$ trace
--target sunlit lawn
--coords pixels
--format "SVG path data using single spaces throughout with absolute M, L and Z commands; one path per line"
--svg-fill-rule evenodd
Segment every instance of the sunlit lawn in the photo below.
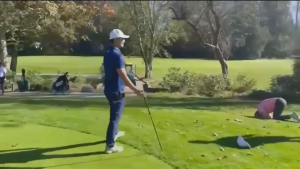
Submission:
M 165 94 L 167 95 L 153 95 L 148 99 L 150 107 L 163 147 L 163 152 L 160 151 L 148 113 L 142 100 L 138 98 L 127 98 L 127 105 L 122 119 L 120 128 L 128 133 L 118 141 L 141 150 L 136 151 L 126 145 L 124 153 L 111 155 L 98 154 L 103 150 L 104 144 L 97 142 L 104 140 L 109 115 L 107 103 L 104 99 L 76 99 L 70 100 L 48 99 L 1 99 L 0 106 L 0 116 L 2 121 L 9 121 L 15 123 L 0 126 L 1 136 L 0 146 L 0 168 L 11 169 L 17 169 L 42 168 L 46 165 L 66 164 L 59 167 L 59 169 L 80 168 L 94 169 L 99 168 L 122 169 L 128 167 L 132 169 L 138 169 L 142 168 L 149 169 L 169 169 L 169 167 L 149 157 L 154 156 L 168 163 L 181 169 L 268 169 L 299 168 L 299 154 L 298 150 L 300 138 L 299 124 L 292 122 L 263 121 L 251 118 L 256 106 L 256 102 L 232 100 L 222 100 L 209 98 L 189 97 Z M 243 135 L 253 148 L 249 149 L 241 149 L 237 146 L 236 141 L 238 135 Z M 31 126 L 28 124 L 38 124 L 68 129 L 93 134 L 88 136 L 75 132 Z M 26 153 L 22 150 L 11 152 L 1 152 L 7 149 L 40 148 Z M 288 105 L 288 111 L 300 109 L 295 105 Z M 51 148 L 63 145 L 68 147 L 62 148 Z M 67 165 L 73 161 L 81 164 Z M 138 157 L 124 158 L 133 154 Z M 68 144 L 72 145 L 82 143 L 78 146 L 67 146 Z M 152 156 L 143 157 L 146 152 Z M 60 155 L 56 154 L 78 154 L 76 155 Z M 19 143 L 15 148 L 10 145 Z M 239 123 L 234 119 L 244 120 Z M 221 146 L 225 151 L 220 151 Z M 79 161 L 89 161 L 85 163 Z
M 82 57 L 60 56 L 36 56 L 32 57 L 20 57 L 18 61 L 18 73 L 23 68 L 35 70 L 45 73 L 56 73 L 59 71 L 67 71 L 71 73 L 99 73 L 99 67 L 101 66 L 103 58 L 101 57 Z M 249 61 L 228 61 L 229 69 L 229 76 L 234 77 L 239 73 L 243 73 L 247 74 L 251 77 L 256 78 L 258 82 L 257 87 L 260 88 L 267 88 L 270 82 L 270 78 L 274 75 L 285 74 L 291 74 L 292 70 L 291 66 L 292 62 L 291 60 L 253 60 Z M 155 59 L 153 65 L 153 79 L 160 79 L 168 72 L 168 68 L 173 67 L 179 67 L 183 70 L 206 74 L 216 74 L 222 72 L 218 61 L 199 60 L 193 59 Z M 137 74 L 143 77 L 144 71 L 144 65 L 141 58 L 126 58 L 126 62 L 136 64 L 137 68 Z

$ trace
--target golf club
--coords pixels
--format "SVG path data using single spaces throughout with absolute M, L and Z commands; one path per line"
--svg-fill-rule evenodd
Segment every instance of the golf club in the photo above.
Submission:
M 159 137 L 155 126 L 154 122 L 152 118 L 151 112 L 150 112 L 146 97 L 145 95 L 144 97 L 144 101 L 148 111 L 150 117 L 155 131 L 158 142 L 162 151 L 163 151 L 160 140 L 159 141 Z

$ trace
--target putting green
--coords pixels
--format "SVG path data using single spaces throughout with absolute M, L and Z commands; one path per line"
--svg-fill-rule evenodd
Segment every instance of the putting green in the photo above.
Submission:
M 0 122 L 0 129 L 1 136 L 0 143 L 0 169 L 45 169 L 49 168 L 62 169 L 97 169 L 101 168 L 106 169 L 123 169 L 127 168 L 134 169 L 151 169 L 155 168 L 164 169 L 171 169 L 172 167 L 152 156 L 144 154 L 128 146 L 124 146 L 124 152 L 115 154 L 103 154 L 103 150 L 105 145 L 104 140 L 96 136 L 82 133 L 70 130 L 31 124 L 22 124 L 6 122 Z

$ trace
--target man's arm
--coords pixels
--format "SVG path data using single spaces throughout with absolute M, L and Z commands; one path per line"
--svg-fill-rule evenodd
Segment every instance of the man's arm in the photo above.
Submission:
M 125 68 L 119 68 L 121 69 L 117 69 L 117 71 L 120 77 L 124 82 L 126 86 L 128 86 L 131 90 L 136 91 L 138 90 L 131 81 L 128 77 L 126 73 L 126 72 Z
M 124 56 L 120 55 L 121 56 L 117 56 L 116 67 L 117 65 L 117 71 L 121 79 L 122 79 L 126 86 L 127 86 L 132 90 L 135 92 L 139 90 L 136 88 L 128 77 L 126 71 L 125 67 L 125 63 Z
M 3 67 L 3 73 L 5 79 L 6 77 L 6 71 L 7 71 L 5 67 Z
M 269 114 L 264 114 L 263 118 L 266 119 L 273 119 L 273 113 L 267 113 Z

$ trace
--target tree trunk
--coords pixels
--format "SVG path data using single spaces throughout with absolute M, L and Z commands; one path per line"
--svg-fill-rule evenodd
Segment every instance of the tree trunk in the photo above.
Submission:
M 14 71 L 15 72 L 16 72 L 17 66 L 18 52 L 17 48 L 17 44 L 14 44 L 13 47 L 11 55 L 11 57 L 10 70 Z
M 152 62 L 147 63 L 149 62 L 145 62 L 145 76 L 143 77 L 147 78 L 151 78 L 152 74 Z
M 221 66 L 222 74 L 226 76 L 227 78 L 228 74 L 228 66 L 225 59 L 224 59 L 221 51 L 220 48 L 216 47 L 215 47 L 213 51 L 214 51 L 214 54 L 215 56 L 218 60 Z
M 295 20 L 296 31 L 298 27 L 298 15 L 299 5 L 299 1 L 297 1 L 296 15 L 295 19 L 296 21 Z
M 3 66 L 6 67 L 7 67 L 8 62 L 7 57 L 7 49 L 6 40 L 5 33 L 5 29 L 1 28 L 0 29 L 0 60 Z

